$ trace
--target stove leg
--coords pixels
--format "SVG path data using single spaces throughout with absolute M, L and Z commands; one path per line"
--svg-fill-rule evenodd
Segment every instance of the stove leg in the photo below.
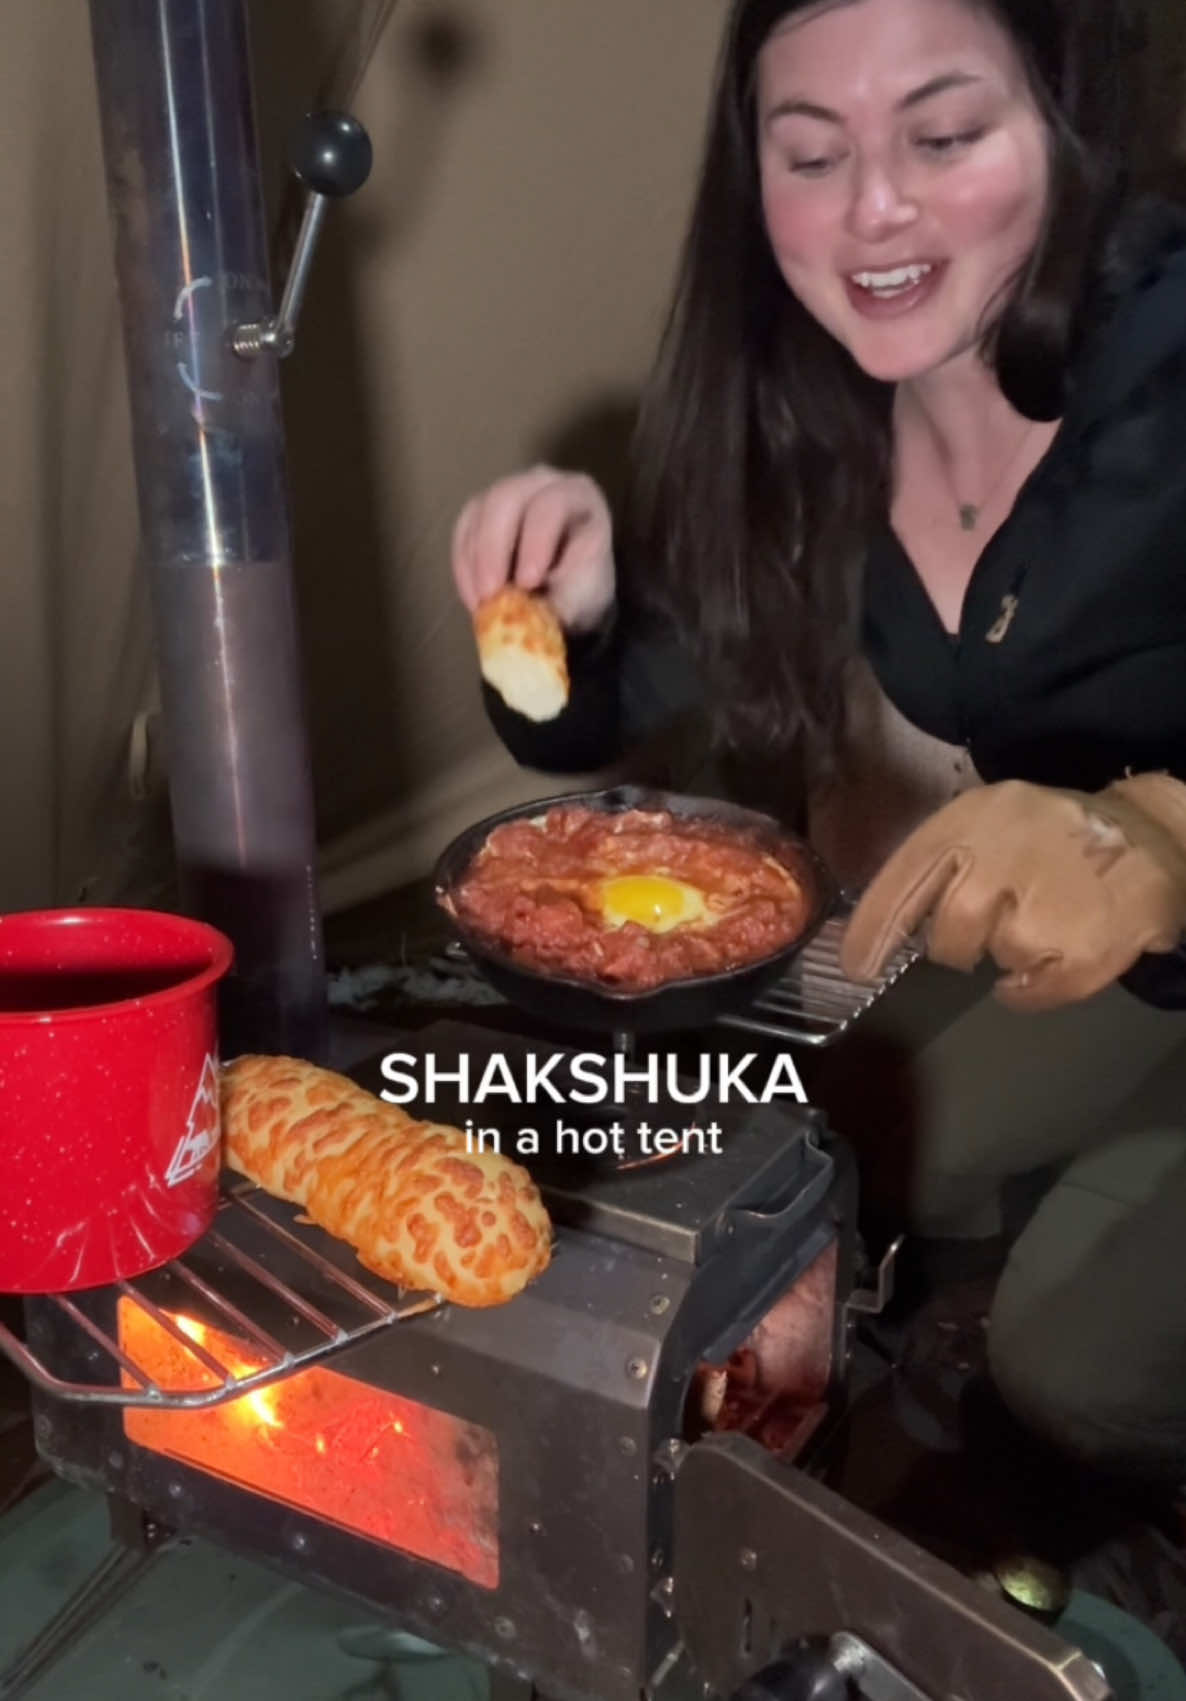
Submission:
M 142 1547 L 133 1551 L 122 1545 L 114 1545 L 92 1574 L 73 1594 L 54 1617 L 0 1674 L 0 1701 L 14 1701 L 23 1696 L 99 1622 L 111 1606 L 133 1587 L 161 1551 L 159 1547 Z

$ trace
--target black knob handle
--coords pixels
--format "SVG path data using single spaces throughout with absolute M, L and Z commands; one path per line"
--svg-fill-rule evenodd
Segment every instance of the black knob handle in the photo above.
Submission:
M 851 1692 L 847 1679 L 835 1667 L 824 1653 L 803 1649 L 792 1653 L 749 1680 L 736 1694 L 733 1701 L 850 1701 Z
M 351 195 L 365 183 L 372 168 L 373 150 L 369 135 L 360 123 L 346 112 L 320 111 L 307 114 L 294 132 L 289 149 L 290 164 L 296 176 L 311 190 L 324 196 L 339 198 Z

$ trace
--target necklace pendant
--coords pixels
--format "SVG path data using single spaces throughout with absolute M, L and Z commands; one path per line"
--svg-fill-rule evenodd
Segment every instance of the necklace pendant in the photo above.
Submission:
M 959 509 L 960 525 L 965 532 L 971 532 L 975 530 L 978 522 L 979 514 L 978 507 L 968 504 L 962 504 Z

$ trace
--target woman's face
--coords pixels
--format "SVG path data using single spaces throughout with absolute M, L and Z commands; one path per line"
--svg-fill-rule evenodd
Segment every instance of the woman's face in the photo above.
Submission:
M 758 140 L 765 222 L 782 276 L 803 304 L 873 377 L 894 383 L 922 377 L 979 345 L 990 305 L 1032 253 L 1040 234 L 1049 186 L 1047 133 L 1011 39 L 990 14 L 964 0 L 828 0 L 795 13 L 778 26 L 762 50 L 758 68 Z

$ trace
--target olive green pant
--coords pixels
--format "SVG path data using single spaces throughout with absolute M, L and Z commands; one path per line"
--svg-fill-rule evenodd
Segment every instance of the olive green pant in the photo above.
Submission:
M 983 993 L 949 1021 L 934 1021 L 947 996 L 968 1003 L 969 983 L 922 964 L 885 1001 L 893 1031 L 893 1003 L 909 1029 L 911 1007 L 929 1006 L 929 1026 L 909 1049 L 910 1103 L 875 1107 L 870 1136 L 885 1142 L 870 1164 L 874 1172 L 896 1163 L 906 1225 L 920 1236 L 964 1239 L 1001 1234 L 1011 1182 L 1045 1171 L 1029 1202 L 997 1291 L 990 1324 L 990 1365 L 999 1390 L 1020 1418 L 1060 1446 L 1095 1464 L 1186 1480 L 1186 1013 L 1152 1011 L 1117 986 L 1083 1005 L 1039 1016 L 1011 1014 Z

